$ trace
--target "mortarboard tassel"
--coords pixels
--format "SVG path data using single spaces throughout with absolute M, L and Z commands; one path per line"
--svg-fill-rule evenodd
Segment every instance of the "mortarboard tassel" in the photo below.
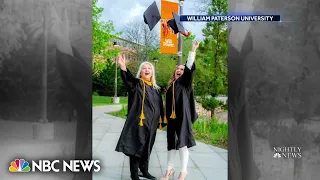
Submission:
M 179 32 L 186 37 L 190 37 L 191 33 L 190 32 L 184 33 L 186 32 Z
M 172 113 L 170 117 L 171 119 L 175 119 L 176 117 L 175 111 L 172 111 Z
M 160 116 L 159 129 L 162 130 L 162 122 L 163 124 L 161 114 Z
M 140 115 L 140 119 L 145 119 L 145 116 L 143 110 Z
M 145 119 L 145 117 L 144 112 L 141 112 L 140 117 L 139 126 L 143 126 L 143 119 Z
M 140 117 L 139 126 L 143 126 L 143 121 Z
M 164 118 L 163 123 L 167 123 L 167 119 L 165 115 Z

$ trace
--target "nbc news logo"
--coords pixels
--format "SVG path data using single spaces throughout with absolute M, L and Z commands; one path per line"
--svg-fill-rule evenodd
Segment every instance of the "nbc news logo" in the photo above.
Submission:
M 82 172 L 80 171 L 89 172 L 93 171 L 95 172 L 99 172 L 101 168 L 100 165 L 100 161 L 98 160 L 76 160 L 64 161 L 64 159 L 61 163 L 60 160 L 52 160 L 54 161 L 46 160 L 33 161 L 32 160 L 30 164 L 24 159 L 16 159 L 10 163 L 9 171 L 13 173 L 18 172 L 37 172 L 35 171 L 44 172 L 61 172 L 59 171 L 66 172 L 68 171 L 73 172 Z M 56 168 L 60 166 L 58 165 L 62 165 L 62 169 Z
M 274 148 L 274 153 L 273 158 L 280 158 L 289 159 L 302 158 L 302 150 L 301 152 L 302 148 L 300 147 L 274 147 L 273 150 Z

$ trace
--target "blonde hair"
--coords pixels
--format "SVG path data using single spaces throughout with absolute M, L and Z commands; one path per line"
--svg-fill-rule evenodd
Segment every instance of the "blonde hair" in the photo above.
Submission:
M 151 79 L 152 85 L 154 88 L 159 89 L 160 87 L 156 84 L 156 80 L 155 69 L 153 65 L 149 62 L 146 61 L 146 62 L 141 63 L 138 70 L 136 77 L 137 78 L 141 78 L 140 75 L 142 68 L 145 64 L 147 64 L 151 66 L 152 71 L 152 75 Z

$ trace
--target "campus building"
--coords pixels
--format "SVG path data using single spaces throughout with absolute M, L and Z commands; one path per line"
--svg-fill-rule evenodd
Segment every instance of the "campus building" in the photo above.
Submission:
M 112 41 L 117 43 L 117 45 L 119 45 L 121 49 L 121 54 L 126 57 L 127 62 L 134 61 L 138 60 L 138 58 L 136 50 L 138 49 L 142 49 L 144 46 L 141 44 L 136 43 L 120 37 L 115 37 Z

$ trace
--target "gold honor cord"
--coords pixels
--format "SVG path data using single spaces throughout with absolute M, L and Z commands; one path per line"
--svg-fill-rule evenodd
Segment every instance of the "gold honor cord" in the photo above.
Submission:
M 174 92 L 175 86 L 174 88 L 175 82 L 176 81 L 173 81 L 172 88 L 172 113 L 170 117 L 172 119 L 176 119 L 175 106 L 175 99 Z
M 144 103 L 145 99 L 146 89 L 145 81 L 142 79 L 141 79 L 143 83 L 143 92 L 142 107 L 140 117 L 139 126 L 143 126 L 143 120 L 145 119 L 144 110 Z

